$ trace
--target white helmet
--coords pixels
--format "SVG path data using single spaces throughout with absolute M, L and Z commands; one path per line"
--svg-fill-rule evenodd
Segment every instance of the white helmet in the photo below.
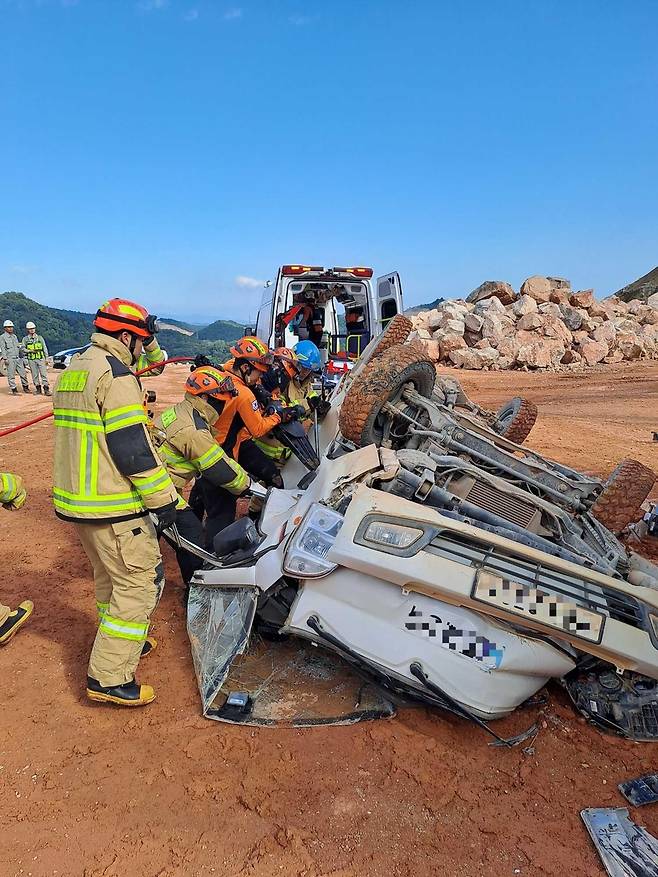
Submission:
M 5 320 L 3 324 L 3 328 L 7 328 L 9 327 L 14 328 L 14 325 L 12 321 L 8 319 L 6 320 Z
M 29 320 L 26 324 L 25 328 L 28 330 L 31 329 L 36 329 L 36 326 L 34 322 L 30 321 Z

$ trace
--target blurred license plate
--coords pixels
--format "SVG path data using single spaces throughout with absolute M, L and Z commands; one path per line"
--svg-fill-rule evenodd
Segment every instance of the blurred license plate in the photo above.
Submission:
M 478 600 L 541 624 L 546 625 L 574 636 L 597 643 L 601 640 L 605 618 L 602 614 L 581 606 L 565 595 L 555 594 L 535 586 L 524 585 L 480 569 L 477 575 L 473 591 L 473 597 Z

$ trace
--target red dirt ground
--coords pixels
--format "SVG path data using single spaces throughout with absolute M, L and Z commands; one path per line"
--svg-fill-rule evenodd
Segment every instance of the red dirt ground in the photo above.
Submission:
M 154 619 L 159 648 L 140 670 L 140 679 L 154 685 L 159 697 L 152 706 L 131 713 L 88 703 L 84 698 L 85 665 L 96 627 L 89 567 L 69 527 L 56 519 L 50 502 L 52 425 L 48 422 L 0 440 L 0 469 L 22 473 L 29 491 L 28 505 L 19 513 L 2 512 L 3 568 L 0 596 L 8 604 L 30 596 L 37 604 L 32 621 L 0 654 L 2 717 L 0 724 L 0 814 L 3 876 L 83 875 L 87 877 L 185 877 L 210 874 L 256 877 L 355 877 L 363 875 L 497 877 L 516 874 L 597 877 L 604 872 L 578 816 L 581 807 L 624 805 L 616 783 L 656 768 L 656 745 L 625 742 L 602 734 L 579 719 L 558 686 L 550 686 L 533 754 L 490 748 L 483 733 L 463 722 L 422 709 L 403 711 L 395 719 L 353 726 L 302 730 L 244 729 L 201 719 L 175 566 L 166 548 L 170 583 Z M 506 373 L 460 373 L 468 392 L 491 408 L 514 394 L 526 395 L 540 406 L 540 420 L 528 441 L 540 451 L 590 472 L 607 474 L 621 457 L 631 455 L 658 469 L 658 445 L 651 443 L 650 430 L 658 428 L 658 363 L 639 363 L 573 375 Z M 0 390 L 0 429 L 48 409 L 50 399 L 9 397 L 4 386 Z M 172 367 L 166 375 L 148 380 L 163 402 L 177 398 L 185 369 Z M 505 734 L 519 733 L 537 718 L 538 707 L 530 707 L 496 726 Z M 632 811 L 632 817 L 658 836 L 658 807 Z

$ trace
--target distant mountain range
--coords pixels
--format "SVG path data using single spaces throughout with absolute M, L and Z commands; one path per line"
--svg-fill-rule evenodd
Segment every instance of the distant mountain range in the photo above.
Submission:
M 636 299 L 646 302 L 649 297 L 658 291 L 658 266 L 654 269 L 621 289 L 613 294 L 618 298 L 626 302 Z
M 423 304 L 416 305 L 405 309 L 404 313 L 410 315 L 416 314 L 422 311 L 426 311 L 434 309 L 446 299 L 439 297 L 432 302 Z
M 25 322 L 32 320 L 37 326 L 37 331 L 44 336 L 51 354 L 66 349 L 86 345 L 92 330 L 93 314 L 49 307 L 33 300 L 18 292 L 11 291 L 0 294 L 0 323 L 9 318 L 14 322 L 19 339 L 25 334 Z M 229 357 L 228 345 L 241 336 L 243 329 L 242 325 L 233 321 L 218 320 L 205 327 L 200 327 L 178 320 L 164 317 L 160 319 L 164 327 L 158 334 L 159 345 L 171 356 L 183 356 L 203 353 L 219 363 Z

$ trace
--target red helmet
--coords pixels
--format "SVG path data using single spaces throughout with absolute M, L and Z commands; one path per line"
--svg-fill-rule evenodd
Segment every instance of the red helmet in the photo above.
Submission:
M 274 359 L 282 364 L 284 370 L 290 379 L 296 377 L 299 373 L 299 363 L 295 354 L 290 348 L 280 347 L 273 350 L 273 355 Z
M 196 396 L 204 394 L 214 397 L 224 394 L 235 394 L 235 387 L 229 375 L 211 366 L 203 366 L 191 372 L 185 383 L 185 388 L 186 392 Z
M 157 318 L 149 314 L 144 307 L 128 300 L 116 298 L 104 302 L 98 310 L 93 323 L 97 328 L 113 333 L 123 331 L 127 331 L 141 338 L 147 338 L 157 333 Z
M 243 359 L 249 361 L 253 367 L 265 373 L 273 362 L 273 357 L 265 343 L 255 336 L 245 336 L 236 341 L 234 345 L 230 347 L 230 352 L 235 359 Z

